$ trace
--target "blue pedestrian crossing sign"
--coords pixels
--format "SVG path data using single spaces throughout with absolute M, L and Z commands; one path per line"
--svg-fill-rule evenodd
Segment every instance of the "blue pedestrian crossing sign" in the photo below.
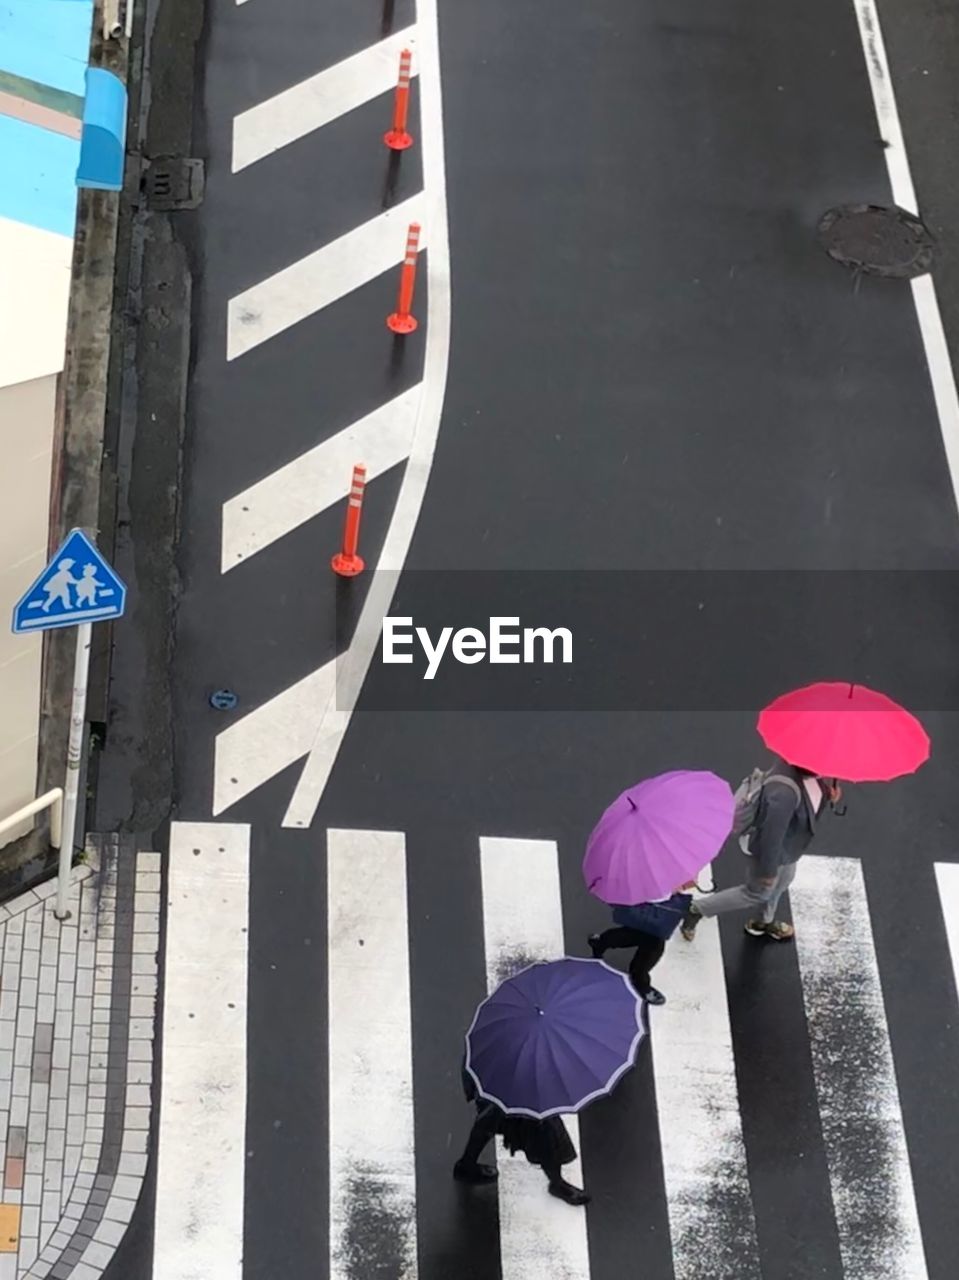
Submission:
M 126 587 L 82 529 L 75 529 L 70 532 L 45 569 L 14 608 L 12 629 L 15 634 L 78 625 L 85 622 L 100 621 L 121 616 L 125 608 Z

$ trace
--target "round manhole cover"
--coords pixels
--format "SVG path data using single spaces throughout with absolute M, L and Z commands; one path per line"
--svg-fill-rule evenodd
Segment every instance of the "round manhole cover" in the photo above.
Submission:
M 818 228 L 818 237 L 826 251 L 835 261 L 858 271 L 889 278 L 911 278 L 929 271 L 933 260 L 934 242 L 932 236 L 916 216 L 900 208 L 859 204 L 841 206 L 828 211 L 821 219 Z

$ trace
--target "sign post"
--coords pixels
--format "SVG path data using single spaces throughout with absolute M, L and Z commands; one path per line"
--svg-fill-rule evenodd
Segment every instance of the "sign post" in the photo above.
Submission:
M 63 834 L 60 842 L 58 880 L 55 913 L 57 919 L 64 922 L 70 915 L 67 905 L 76 825 L 80 772 L 83 753 L 83 734 L 86 717 L 86 706 L 90 650 L 92 641 L 92 623 L 84 622 L 77 627 L 72 698 L 64 791 L 63 820 Z
M 13 617 L 12 631 L 19 634 L 65 627 L 77 627 L 72 698 L 67 755 L 55 914 L 58 920 L 66 920 L 70 914 L 67 906 L 76 828 L 85 721 L 90 651 L 92 642 L 92 623 L 122 616 L 125 607 L 126 587 L 82 530 L 73 529 L 46 568 L 16 605 Z

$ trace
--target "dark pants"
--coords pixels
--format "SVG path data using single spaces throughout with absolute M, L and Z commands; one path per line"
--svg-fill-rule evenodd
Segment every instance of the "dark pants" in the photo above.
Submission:
M 629 973 L 631 981 L 638 994 L 644 997 L 651 988 L 650 973 L 661 958 L 665 950 L 666 940 L 649 933 L 623 926 L 615 926 L 604 931 L 599 937 L 599 948 L 601 952 L 610 949 L 635 947 L 635 952 L 629 966 Z

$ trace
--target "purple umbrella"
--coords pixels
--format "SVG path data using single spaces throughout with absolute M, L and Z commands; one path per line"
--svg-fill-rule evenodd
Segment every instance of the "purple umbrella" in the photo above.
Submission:
M 709 771 L 673 771 L 650 778 L 625 791 L 605 812 L 588 840 L 583 869 L 588 890 L 607 904 L 632 905 L 667 896 L 698 873 L 716 855 L 733 827 L 734 801 L 730 785 Z
M 539 1118 L 578 1111 L 594 1099 L 610 1093 L 622 1075 L 632 1066 L 645 1033 L 641 1017 L 642 1003 L 625 976 L 598 960 L 566 958 L 531 965 L 506 980 L 478 1007 L 466 1039 L 466 1067 L 482 1097 L 492 1101 L 509 1114 Z

